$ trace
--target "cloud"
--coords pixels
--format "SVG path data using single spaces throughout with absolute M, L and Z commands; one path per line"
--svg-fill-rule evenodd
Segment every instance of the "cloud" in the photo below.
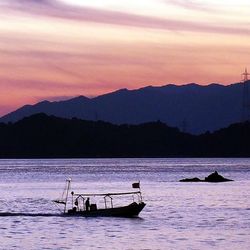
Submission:
M 186 9 L 200 11 L 215 11 L 215 8 L 211 8 L 213 7 L 207 5 L 207 4 L 202 3 L 192 0 L 163 0 L 163 2 L 165 2 L 167 4 L 175 5 Z
M 203 22 L 182 21 L 178 20 L 138 15 L 130 13 L 100 9 L 96 9 L 87 7 L 76 7 L 67 5 L 55 0 L 54 1 L 46 0 L 13 0 L 4 5 L 0 8 L 16 12 L 16 11 L 37 16 L 39 16 L 72 20 L 86 22 L 92 22 L 96 23 L 118 25 L 154 29 L 159 29 L 171 31 L 178 31 L 201 32 L 209 33 L 230 34 L 237 34 L 249 36 L 250 34 L 250 29 L 246 28 L 227 26 L 222 24 L 216 25 Z M 167 2 L 183 6 L 183 7 L 197 9 L 206 9 L 206 6 L 198 4 L 194 1 L 170 0 L 165 2 Z
M 1 88 L 14 89 L 20 89 L 39 90 L 43 91 L 46 90 L 55 90 L 59 88 L 62 89 L 68 88 L 81 89 L 81 85 L 80 87 L 79 84 L 67 83 L 61 83 L 50 81 L 32 80 L 24 79 L 26 80 L 11 78 L 7 78 L 1 77 L 0 80 L 1 84 Z

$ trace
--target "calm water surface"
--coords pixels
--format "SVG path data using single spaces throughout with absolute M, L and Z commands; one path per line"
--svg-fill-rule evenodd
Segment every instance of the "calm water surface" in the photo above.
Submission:
M 1 191 L 0 202 L 0 249 L 242 249 L 250 249 L 250 159 L 97 159 L 58 160 L 0 160 L 0 187 Z M 66 218 L 61 215 L 61 208 L 53 204 L 52 200 L 60 197 L 65 185 L 65 180 L 68 176 L 73 179 L 72 190 L 82 192 L 107 192 L 132 191 L 131 183 L 140 179 L 144 198 L 147 205 L 138 218 L 133 219 L 121 218 L 86 218 L 76 217 Z M 235 179 L 235 182 L 223 183 L 179 183 L 179 179 L 196 176 L 202 178 L 216 170 L 227 178 Z M 4 212 L 19 213 L 26 213 L 33 216 L 4 216 Z M 100 207 L 103 201 L 96 201 Z M 131 197 L 127 197 L 130 203 Z M 45 216 L 35 216 L 41 214 Z

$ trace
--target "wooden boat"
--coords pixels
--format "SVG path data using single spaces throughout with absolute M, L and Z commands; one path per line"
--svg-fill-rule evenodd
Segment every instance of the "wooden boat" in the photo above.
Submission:
M 141 211 L 142 211 L 146 204 L 142 201 L 142 195 L 140 189 L 140 183 L 133 183 L 132 186 L 133 188 L 137 188 L 140 190 L 134 192 L 112 193 L 94 193 L 92 194 L 88 193 L 82 194 L 84 193 L 79 193 L 69 192 L 70 188 L 71 183 L 71 179 L 69 179 L 65 182 L 67 183 L 66 188 L 66 197 L 59 200 L 54 200 L 54 202 L 64 205 L 64 214 L 68 216 L 78 216 L 91 217 L 102 216 L 109 217 L 107 216 L 118 217 L 137 217 Z M 113 204 L 113 198 L 119 196 L 133 196 L 133 202 L 128 205 L 124 206 L 120 206 L 114 207 Z M 97 208 L 97 204 L 90 204 L 89 200 L 92 197 L 104 197 L 104 208 Z M 71 208 L 68 209 L 69 197 L 69 193 L 71 194 Z M 137 198 L 137 202 L 135 201 L 135 197 Z

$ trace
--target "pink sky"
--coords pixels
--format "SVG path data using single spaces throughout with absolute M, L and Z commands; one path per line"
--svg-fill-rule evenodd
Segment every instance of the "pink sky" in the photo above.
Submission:
M 32 104 L 44 99 L 65 98 L 79 95 L 94 96 L 122 88 L 134 89 L 148 85 L 164 85 L 169 83 L 180 84 L 195 82 L 201 84 L 207 84 L 215 82 L 226 84 L 238 82 L 245 67 L 250 66 L 250 25 L 249 21 L 250 5 L 249 0 L 228 1 L 202 0 L 78 0 L 1 0 L 0 6 L 0 116 L 5 114 L 25 104 Z

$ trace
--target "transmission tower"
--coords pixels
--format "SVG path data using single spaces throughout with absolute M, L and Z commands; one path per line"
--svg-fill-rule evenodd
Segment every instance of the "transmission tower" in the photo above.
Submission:
M 243 94 L 242 111 L 242 122 L 249 121 L 250 119 L 250 108 L 249 91 L 249 80 L 248 75 L 249 77 L 250 73 L 249 74 L 246 67 L 244 73 L 242 73 L 243 83 Z

